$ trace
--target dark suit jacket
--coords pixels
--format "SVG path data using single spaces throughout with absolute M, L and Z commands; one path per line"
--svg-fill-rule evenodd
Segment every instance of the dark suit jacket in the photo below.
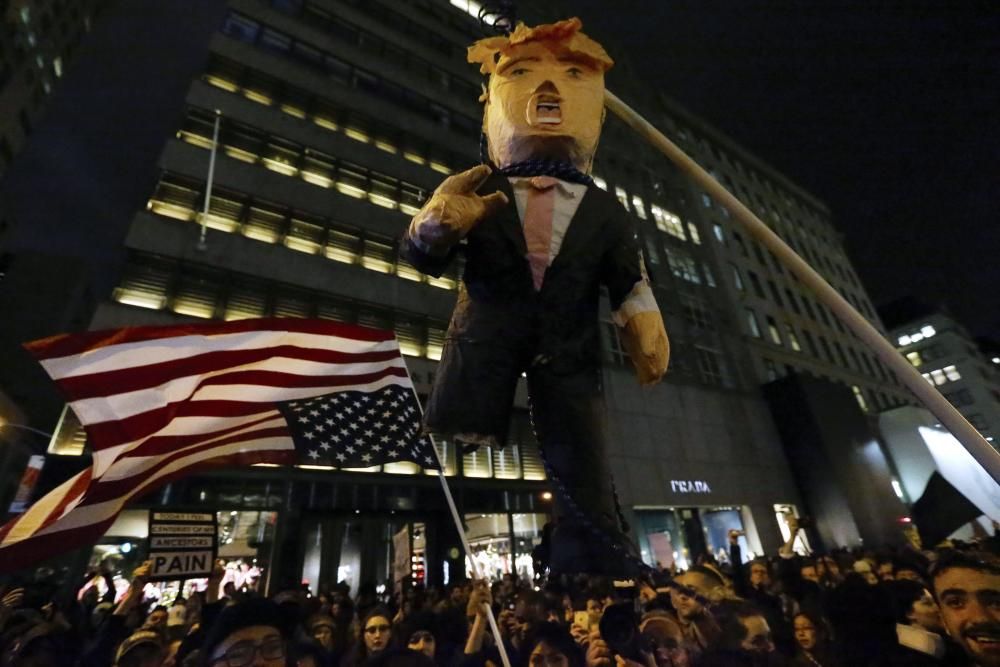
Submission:
M 444 258 L 425 253 L 404 235 L 400 251 L 419 271 L 439 277 L 458 253 L 465 252 L 466 260 L 463 280 L 447 334 L 446 343 L 428 410 L 427 424 L 435 431 L 444 433 L 470 429 L 474 420 L 466 417 L 462 427 L 434 423 L 435 406 L 452 401 L 462 405 L 470 392 L 494 391 L 493 402 L 507 403 L 502 408 L 509 414 L 513 386 L 525 363 L 542 357 L 553 372 L 569 374 L 600 367 L 600 341 L 598 317 L 600 286 L 607 286 L 613 311 L 618 308 L 641 277 L 639 248 L 633 223 L 614 197 L 593 185 L 588 188 L 569 226 L 558 254 L 547 269 L 541 291 L 535 291 L 526 254 L 526 243 L 510 183 L 505 176 L 494 174 L 479 188 L 485 195 L 499 189 L 507 194 L 510 203 L 497 214 L 481 222 L 466 236 L 466 242 L 455 246 Z M 489 365 L 491 374 L 515 375 L 500 382 L 495 378 L 469 382 L 469 364 Z M 500 415 L 494 415 L 474 432 L 495 432 Z M 509 350 L 510 359 L 497 358 Z

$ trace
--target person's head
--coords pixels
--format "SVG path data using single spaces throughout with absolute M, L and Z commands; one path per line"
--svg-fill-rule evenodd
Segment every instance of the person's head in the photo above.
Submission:
M 310 618 L 308 623 L 309 635 L 325 650 L 330 651 L 334 650 L 336 624 L 333 618 L 326 615 L 319 614 Z
M 746 602 L 734 601 L 726 601 L 714 607 L 721 631 L 720 644 L 722 648 L 750 655 L 761 656 L 773 652 L 775 648 L 768 623 L 760 610 Z
M 152 609 L 145 620 L 144 627 L 151 629 L 165 629 L 169 618 L 169 611 L 165 606 L 159 605 Z
M 895 566 L 891 561 L 886 560 L 876 563 L 876 576 L 881 581 L 890 581 L 895 579 Z
M 228 607 L 221 612 L 207 633 L 202 649 L 204 662 L 209 667 L 240 667 L 244 665 L 256 667 L 285 667 L 287 649 L 286 645 L 288 621 L 277 604 L 267 599 L 252 598 Z
M 582 651 L 571 635 L 565 628 L 558 624 L 545 622 L 536 626 L 525 642 L 523 654 L 526 658 L 526 665 L 530 667 L 584 667 L 585 659 Z
M 160 667 L 168 655 L 160 633 L 152 630 L 138 630 L 122 642 L 116 653 L 114 667 Z
M 800 575 L 803 580 L 810 581 L 819 584 L 821 580 L 820 573 L 814 560 L 803 560 L 800 566 Z
M 902 579 L 893 581 L 887 588 L 892 598 L 897 622 L 901 624 L 914 625 L 929 631 L 944 634 L 940 610 L 932 595 L 921 583 Z
M 605 607 L 605 602 L 602 596 L 595 594 L 591 594 L 587 596 L 586 605 L 586 611 L 588 615 L 590 627 L 596 627 L 600 620 Z
M 614 63 L 599 44 L 580 32 L 581 22 L 574 18 L 531 28 L 519 24 L 509 36 L 486 38 L 469 47 L 468 61 L 481 64 L 481 73 L 490 75 L 488 89 L 481 99 L 485 102 L 484 129 L 488 139 L 489 157 L 499 167 L 529 159 L 549 159 L 569 162 L 585 173 L 590 170 L 604 118 L 604 74 Z
M 679 625 L 669 613 L 660 610 L 645 613 L 640 622 L 639 627 L 643 639 L 648 646 L 652 648 L 658 665 L 684 665 L 687 657 L 684 647 L 684 635 Z
M 854 562 L 852 569 L 858 575 L 867 583 L 870 585 L 874 585 L 878 583 L 878 578 L 874 571 L 870 562 L 866 559 L 861 559 Z
M 835 581 L 841 579 L 841 572 L 839 564 L 832 556 L 824 555 L 817 559 L 817 562 L 821 562 L 827 578 Z
M 410 636 L 407 643 L 407 648 L 422 653 L 432 659 L 435 657 L 437 644 L 434 636 L 429 630 L 416 630 Z
M 696 566 L 674 577 L 674 582 L 689 590 L 690 592 L 672 587 L 670 592 L 671 602 L 678 615 L 682 620 L 689 621 L 699 617 L 704 611 L 704 607 L 695 597 L 692 593 L 708 598 L 720 588 L 723 587 L 723 583 L 716 573 L 704 567 Z
M 896 568 L 895 577 L 896 580 L 903 580 L 916 582 L 925 585 L 925 579 L 920 569 L 912 565 L 901 565 Z
M 459 584 L 454 584 L 450 586 L 448 593 L 448 600 L 453 604 L 459 606 L 464 606 L 467 602 L 469 597 L 465 588 L 465 587 Z
M 391 621 L 392 615 L 385 607 L 376 607 L 365 616 L 362 626 L 362 632 L 364 645 L 368 654 L 379 653 L 387 649 L 390 643 L 392 630 L 392 625 Z
M 949 635 L 962 646 L 977 665 L 995 667 L 1000 665 L 1000 561 L 991 554 L 948 550 L 942 553 L 931 569 L 932 591 L 940 606 L 943 623 Z
M 796 643 L 801 650 L 812 653 L 826 644 L 829 639 L 829 631 L 825 620 L 813 613 L 804 611 L 797 614 L 793 620 L 793 630 Z
M 760 560 L 754 560 L 750 565 L 749 569 L 750 573 L 750 583 L 752 587 L 757 588 L 767 587 L 771 582 L 769 569 L 766 561 Z

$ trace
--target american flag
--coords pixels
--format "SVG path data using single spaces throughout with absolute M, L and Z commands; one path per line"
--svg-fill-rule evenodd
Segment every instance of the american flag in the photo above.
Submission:
M 314 398 L 283 403 L 278 406 L 289 425 L 292 436 L 301 459 L 310 464 L 351 468 L 368 467 L 391 461 L 407 460 L 427 468 L 440 469 L 429 439 L 420 435 L 419 407 L 412 391 L 397 385 L 390 385 L 373 392 L 354 391 L 338 392 Z
M 262 319 L 198 325 L 135 328 L 53 337 L 26 345 L 56 382 L 86 430 L 93 453 L 92 465 L 36 502 L 26 512 L 0 528 L 0 572 L 11 571 L 100 538 L 128 502 L 179 477 L 212 467 L 266 463 L 279 464 L 308 463 L 360 468 L 404 459 L 432 469 L 438 467 L 432 444 L 420 432 L 420 411 L 394 333 L 323 321 L 292 319 Z

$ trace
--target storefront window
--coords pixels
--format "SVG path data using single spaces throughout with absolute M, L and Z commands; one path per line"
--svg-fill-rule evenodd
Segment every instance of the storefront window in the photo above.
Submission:
M 515 560 L 515 571 L 519 579 L 530 582 L 534 580 L 536 574 L 542 574 L 535 571 L 534 565 L 533 550 L 542 543 L 543 528 L 550 519 L 548 515 L 537 513 L 528 514 L 512 514 L 514 542 L 516 551 Z
M 736 507 L 703 509 L 700 512 L 702 525 L 704 530 L 707 550 L 720 563 L 729 563 L 729 531 L 734 530 L 744 533 L 744 528 L 740 513 L 740 508 Z M 746 537 L 742 534 L 738 539 L 742 554 L 746 557 L 750 555 Z
M 798 511 L 796 505 L 786 504 L 775 504 L 774 509 L 776 518 L 782 538 L 782 542 L 787 542 L 791 534 L 787 521 L 788 516 L 799 517 Z M 793 547 L 794 552 L 800 555 L 809 555 L 811 552 L 807 536 L 804 531 L 800 530 L 797 534 Z
M 688 565 L 688 551 L 676 513 L 671 507 L 662 510 L 636 511 L 637 523 L 637 534 L 641 556 L 644 562 L 653 567 L 686 569 Z
M 497 513 L 487 514 L 465 515 L 465 522 L 468 527 L 467 535 L 475 560 L 482 575 L 489 581 L 495 581 L 512 572 L 511 551 L 511 534 L 507 513 Z M 474 578 L 474 571 L 467 557 L 466 576 Z

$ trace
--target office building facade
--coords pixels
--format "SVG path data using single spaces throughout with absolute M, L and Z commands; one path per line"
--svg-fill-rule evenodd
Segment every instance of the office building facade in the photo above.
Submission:
M 161 173 L 128 231 L 125 268 L 114 291 L 99 306 L 90 328 L 260 317 L 316 317 L 395 330 L 420 395 L 428 393 L 461 277 L 460 261 L 438 279 L 421 275 L 398 254 L 398 238 L 423 201 L 444 177 L 478 163 L 481 115 L 479 74 L 464 62 L 464 48 L 481 35 L 466 3 L 445 1 L 229 0 L 227 17 L 206 48 L 204 71 L 191 83 L 158 163 Z M 794 279 L 668 163 L 613 119 L 608 121 L 594 170 L 596 185 L 615 194 L 639 230 L 653 287 L 672 340 L 671 368 L 664 383 L 644 390 L 637 385 L 605 305 L 603 370 L 611 440 L 611 467 L 628 517 L 647 562 L 686 565 L 701 553 L 725 554 L 728 529 L 744 530 L 744 552 L 773 552 L 784 539 L 782 513 L 807 511 L 761 384 L 787 373 L 808 373 L 852 392 L 861 408 L 872 410 L 908 400 L 892 379 Z M 163 506 L 219 512 L 224 557 L 258 570 L 270 589 L 299 578 L 321 587 L 343 578 L 354 584 L 393 577 L 394 537 L 409 544 L 413 577 L 438 584 L 464 575 L 463 558 L 436 479 L 403 463 L 365 470 L 259 467 L 193 476 L 156 491 L 125 512 L 94 552 L 99 555 L 142 539 L 144 510 Z M 668 99 L 649 96 L 622 65 L 609 74 L 609 87 L 641 108 L 788 239 L 873 321 L 878 323 L 821 203 Z M 551 512 L 547 487 L 522 388 L 518 391 L 510 440 L 505 448 L 462 454 L 449 442 L 438 442 L 477 556 L 490 574 L 533 573 L 532 551 Z M 84 452 L 85 441 L 71 413 L 64 413 L 50 451 L 66 456 Z M 214 144 L 217 153 L 209 197 L 207 176 Z

